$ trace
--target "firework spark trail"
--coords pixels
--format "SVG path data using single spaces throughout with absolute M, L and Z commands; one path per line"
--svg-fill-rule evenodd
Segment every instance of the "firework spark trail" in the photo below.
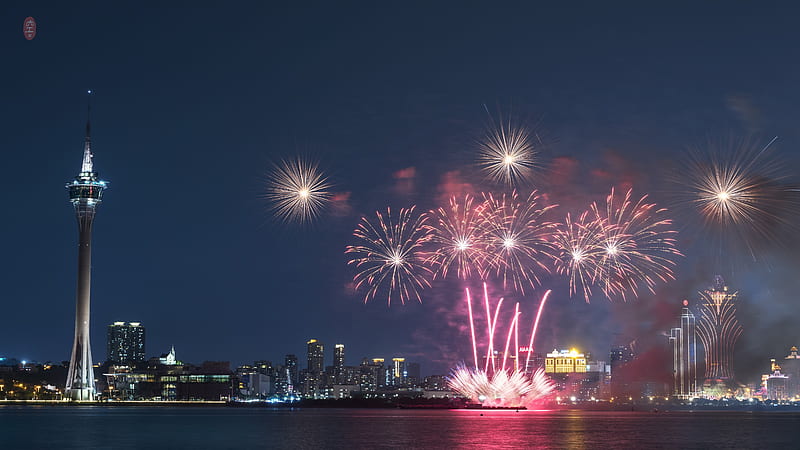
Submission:
M 503 354 L 503 358 L 501 366 L 501 370 L 505 372 L 505 368 L 509 349 L 512 336 L 512 334 L 518 334 L 515 332 L 518 327 L 519 311 L 519 303 L 516 303 L 514 317 L 509 328 Z M 518 342 L 516 351 L 518 352 Z
M 519 344 L 518 329 L 520 312 L 518 302 L 515 306 L 514 316 L 509 325 L 502 365 L 498 369 L 493 363 L 491 376 L 488 367 L 489 358 L 494 362 L 494 334 L 497 330 L 497 320 L 503 299 L 499 300 L 492 316 L 487 286 L 484 282 L 484 301 L 487 317 L 488 342 L 487 363 L 483 369 L 478 368 L 477 359 L 477 342 L 475 338 L 473 317 L 469 289 L 466 289 L 466 299 L 470 316 L 470 326 L 475 364 L 475 369 L 469 369 L 462 364 L 455 369 L 449 378 L 449 385 L 463 395 L 484 405 L 505 406 L 527 406 L 553 391 L 554 385 L 541 368 L 530 375 L 526 375 L 527 363 L 523 370 L 519 370 Z M 513 370 L 507 370 L 505 366 L 512 335 L 515 337 L 516 353 L 515 366 Z M 532 331 L 531 343 L 545 302 L 550 293 L 549 289 L 543 296 Z
M 354 264 L 360 271 L 354 277 L 356 288 L 367 287 L 365 303 L 374 298 L 380 289 L 388 289 L 388 304 L 391 305 L 393 297 L 398 297 L 402 304 L 414 298 L 421 303 L 420 291 L 426 287 L 430 287 L 430 279 L 433 273 L 426 261 L 423 247 L 431 238 L 430 232 L 423 225 L 424 217 L 415 215 L 415 207 L 401 209 L 394 222 L 389 207 L 385 218 L 380 211 L 376 212 L 377 227 L 364 217 L 352 234 L 363 242 L 358 245 L 347 246 L 345 253 L 353 254 L 353 258 L 347 264 Z
M 426 222 L 424 226 L 431 234 L 431 242 L 434 248 L 427 260 L 436 268 L 435 277 L 445 278 L 450 270 L 454 269 L 458 278 L 463 279 L 469 279 L 474 273 L 484 279 L 490 259 L 487 249 L 487 239 L 483 211 L 484 205 L 480 203 L 476 204 L 470 195 L 465 195 L 462 201 L 455 196 L 450 199 L 448 208 L 438 208 L 427 213 Z
M 470 328 L 472 343 L 473 354 L 475 366 L 476 370 L 478 367 L 477 349 L 475 335 L 475 331 L 471 301 L 470 293 L 469 288 L 466 288 L 467 304 L 468 308 L 468 312 L 470 324 Z
M 286 222 L 295 222 L 306 223 L 318 217 L 322 209 L 332 195 L 330 191 L 331 185 L 328 180 L 318 169 L 317 164 L 298 157 L 292 160 L 285 160 L 275 165 L 272 171 L 268 176 L 268 187 L 265 196 L 272 204 L 271 208 L 277 217 Z
M 484 138 L 479 141 L 478 165 L 488 176 L 496 181 L 514 185 L 526 180 L 537 166 L 536 161 L 537 150 L 533 142 L 534 137 L 527 128 L 514 124 L 510 119 L 506 121 L 500 119 L 496 124 L 490 114 L 490 125 L 486 130 Z
M 503 283 L 503 288 L 511 288 L 525 295 L 527 287 L 534 289 L 541 284 L 537 272 L 550 273 L 549 263 L 554 259 L 556 251 L 552 237 L 556 227 L 554 223 L 544 220 L 544 215 L 556 206 L 540 207 L 540 197 L 536 191 L 532 192 L 526 200 L 520 199 L 515 190 L 509 195 L 503 194 L 497 198 L 491 194 L 484 194 L 484 206 L 482 210 L 487 230 L 486 235 L 491 262 L 489 266 L 494 268 L 493 272 Z
M 676 247 L 676 231 L 671 228 L 672 220 L 664 217 L 665 209 L 658 209 L 655 204 L 646 202 L 647 195 L 636 201 L 632 201 L 632 190 L 628 190 L 619 202 L 613 188 L 606 200 L 605 208 L 599 208 L 595 202 L 591 206 L 595 219 L 608 225 L 603 228 L 602 243 L 603 254 L 595 277 L 601 285 L 602 290 L 608 298 L 619 296 L 625 301 L 628 291 L 637 298 L 639 285 L 644 285 L 652 294 L 658 280 L 664 282 L 675 279 L 671 268 L 676 264 L 673 258 L 683 256 Z
M 592 293 L 591 286 L 594 282 L 605 251 L 602 245 L 602 239 L 606 231 L 607 225 L 604 221 L 589 216 L 589 212 L 587 211 L 580 215 L 577 221 L 573 221 L 570 214 L 567 215 L 564 223 L 560 225 L 554 236 L 558 249 L 558 253 L 555 263 L 557 273 L 569 277 L 570 295 L 576 294 L 580 287 L 587 303 Z
M 532 329 L 530 340 L 528 346 L 528 353 L 526 358 L 525 367 L 526 371 L 530 360 L 530 357 L 533 352 L 534 339 L 538 328 L 538 324 L 545 304 L 552 290 L 547 290 L 542 297 L 539 306 Z
M 489 321 L 489 344 L 487 348 L 487 358 L 485 370 L 488 370 L 489 361 L 491 361 L 492 366 L 492 370 L 496 370 L 496 367 L 494 355 L 494 334 L 496 330 L 499 313 L 501 307 L 504 299 L 500 298 L 495 308 L 493 317 L 490 312 L 486 283 L 484 283 L 484 290 L 485 302 L 487 309 L 487 318 Z

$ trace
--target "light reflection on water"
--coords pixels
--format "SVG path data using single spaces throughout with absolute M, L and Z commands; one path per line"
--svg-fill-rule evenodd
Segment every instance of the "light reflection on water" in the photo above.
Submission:
M 800 413 L 705 412 L 610 412 L 519 410 L 304 409 L 300 410 L 204 407 L 72 407 L 1 406 L 0 414 L 0 448 L 107 448 L 122 449 L 145 448 L 153 449 L 168 448 L 206 449 L 245 448 L 567 448 L 584 449 L 607 448 L 776 448 L 797 447 L 794 435 L 800 424 Z

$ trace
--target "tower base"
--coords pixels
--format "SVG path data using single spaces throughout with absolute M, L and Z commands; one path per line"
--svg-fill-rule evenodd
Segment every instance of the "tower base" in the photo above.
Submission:
M 79 389 L 72 389 L 65 391 L 63 398 L 64 400 L 75 401 L 95 401 L 95 394 L 94 389 L 90 388 L 83 388 Z

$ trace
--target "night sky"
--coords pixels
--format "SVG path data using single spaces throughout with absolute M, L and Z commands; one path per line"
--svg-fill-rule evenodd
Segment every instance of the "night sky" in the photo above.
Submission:
M 542 175 L 533 184 L 569 211 L 604 197 L 612 186 L 630 185 L 673 211 L 684 257 L 676 270 L 677 280 L 632 302 L 612 303 L 598 295 L 587 305 L 580 296 L 570 299 L 564 281 L 552 276 L 544 285 L 555 290 L 543 320 L 539 349 L 580 347 L 602 359 L 611 344 L 638 339 L 643 351 L 667 344 L 663 333 L 676 324 L 682 298 L 692 299 L 720 272 L 740 294 L 739 317 L 745 330 L 737 348 L 737 373 L 744 382 L 768 369 L 769 360 L 800 344 L 796 239 L 781 231 L 781 242 L 761 244 L 757 261 L 729 256 L 697 232 L 696 219 L 672 196 L 675 164 L 690 151 L 733 136 L 780 137 L 772 149 L 789 175 L 798 174 L 800 74 L 798 11 L 772 6 L 703 2 L 689 6 L 616 5 L 604 2 L 558 9 L 530 5 L 389 3 L 340 6 L 332 2 L 293 8 L 229 2 L 215 8 L 72 2 L 7 2 L 0 6 L 0 34 L 3 68 L 0 72 L 0 146 L 5 188 L 0 266 L 0 355 L 40 361 L 68 361 L 73 337 L 78 227 L 64 185 L 79 172 L 88 89 L 94 90 L 92 116 L 95 167 L 110 184 L 95 221 L 93 254 L 92 337 L 94 361 L 105 360 L 105 326 L 114 321 L 141 321 L 147 328 L 147 356 L 156 356 L 174 346 L 181 361 L 230 360 L 234 366 L 265 358 L 280 363 L 287 352 L 305 358 L 305 342 L 314 336 L 326 343 L 326 364 L 331 364 L 333 343 L 345 343 L 348 365 L 363 358 L 403 356 L 422 363 L 422 374 L 441 373 L 470 354 L 462 308 L 462 282 L 436 283 L 419 304 L 388 306 L 380 299 L 368 304 L 348 286 L 354 274 L 343 252 L 360 217 L 388 206 L 433 209 L 448 192 L 499 190 L 475 169 L 476 144 L 490 113 L 511 115 L 537 129 L 544 143 Z M 311 156 L 330 177 L 340 201 L 310 227 L 274 221 L 264 197 L 270 164 L 298 154 Z M 29 15 L 38 21 L 38 35 L 30 42 L 22 36 L 22 22 Z M 536 306 L 538 293 L 519 299 L 526 314 Z

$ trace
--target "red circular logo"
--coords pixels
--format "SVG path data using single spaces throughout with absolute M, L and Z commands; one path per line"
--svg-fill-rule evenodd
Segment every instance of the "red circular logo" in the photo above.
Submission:
M 684 299 L 683 301 L 683 305 L 686 306 L 688 306 L 689 303 L 688 300 Z
M 33 17 L 27 17 L 24 22 L 23 27 L 23 33 L 26 40 L 32 40 L 36 35 L 36 31 L 37 27 L 36 22 Z

